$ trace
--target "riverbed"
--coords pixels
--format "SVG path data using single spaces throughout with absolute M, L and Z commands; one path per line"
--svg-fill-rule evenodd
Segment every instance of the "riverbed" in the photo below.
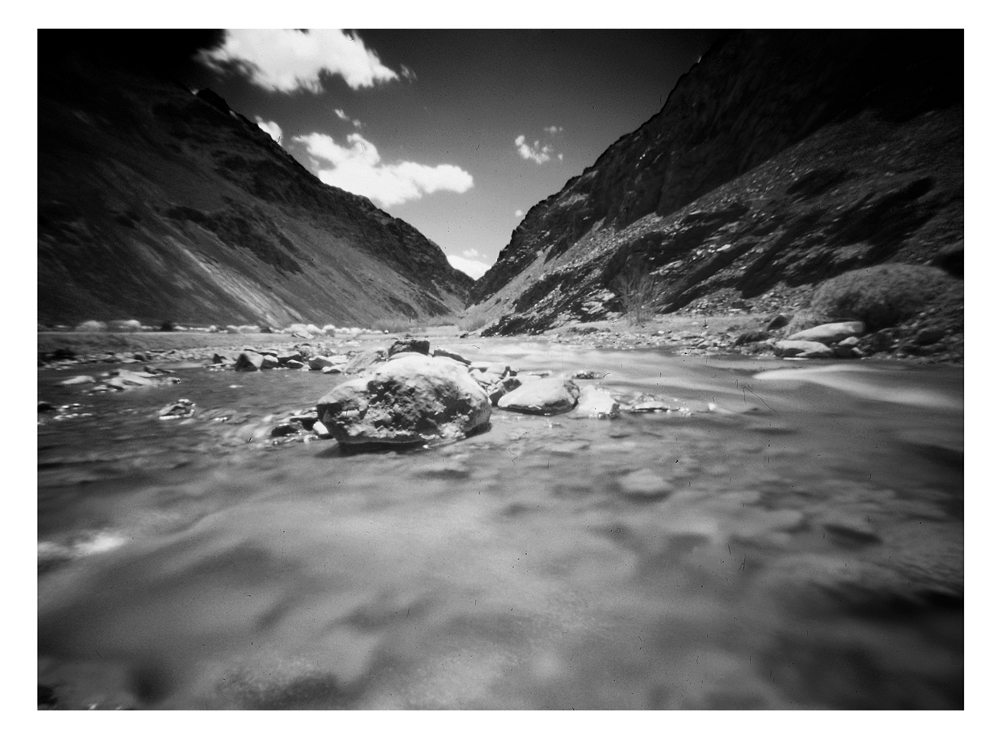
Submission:
M 671 411 L 599 419 L 525 415 L 494 409 L 489 429 L 471 438 L 418 450 L 349 454 L 328 440 L 305 437 L 281 444 L 269 431 L 291 411 L 308 409 L 339 380 L 309 371 L 231 372 L 178 364 L 176 385 L 95 396 L 59 384 L 66 371 L 40 370 L 39 397 L 65 410 L 38 417 L 39 680 L 55 708 L 453 709 L 963 708 L 964 701 L 964 368 L 865 362 L 794 362 L 766 358 L 680 355 L 659 351 L 608 351 L 514 340 L 468 339 L 448 345 L 472 360 L 504 361 L 523 373 L 592 370 L 600 379 L 577 380 L 629 398 L 644 394 L 670 400 Z M 195 402 L 190 418 L 159 420 L 158 410 L 182 397 Z

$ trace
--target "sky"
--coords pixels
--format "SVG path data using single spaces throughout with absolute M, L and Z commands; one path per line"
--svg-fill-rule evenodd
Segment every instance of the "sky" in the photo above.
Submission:
M 690 30 L 240 30 L 214 33 L 209 47 L 184 49 L 186 60 L 174 70 L 193 91 L 209 87 L 226 99 L 230 107 L 256 123 L 323 182 L 365 196 L 391 215 L 405 220 L 442 248 L 451 263 L 477 279 L 493 263 L 531 206 L 560 190 L 569 179 L 582 173 L 617 139 L 637 128 L 661 109 L 677 80 L 695 64 L 719 32 Z

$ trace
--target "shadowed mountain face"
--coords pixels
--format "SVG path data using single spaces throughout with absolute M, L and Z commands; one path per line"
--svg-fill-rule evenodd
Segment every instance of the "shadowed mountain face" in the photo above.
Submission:
M 474 286 L 471 314 L 487 324 L 486 335 L 541 331 L 566 320 L 596 320 L 622 309 L 610 287 L 621 272 L 652 273 L 659 283 L 665 310 L 677 310 L 701 299 L 724 309 L 726 300 L 752 301 L 774 288 L 810 286 L 844 271 L 886 262 L 953 264 L 960 261 L 963 233 L 963 37 L 961 31 L 764 31 L 727 33 L 675 87 L 663 109 L 639 129 L 615 142 L 595 163 L 556 194 L 531 208 L 492 269 Z
M 252 122 L 230 110 L 225 101 L 207 89 L 195 95 L 182 86 L 129 66 L 113 66 L 93 54 L 66 53 L 39 66 L 38 315 L 39 323 L 72 323 L 87 319 L 137 319 L 147 322 L 290 324 L 298 321 L 364 326 L 379 318 L 423 320 L 462 311 L 473 280 L 450 266 L 441 250 L 409 225 L 382 212 L 366 199 L 320 183 Z M 46 53 L 46 32 L 39 36 L 40 56 Z

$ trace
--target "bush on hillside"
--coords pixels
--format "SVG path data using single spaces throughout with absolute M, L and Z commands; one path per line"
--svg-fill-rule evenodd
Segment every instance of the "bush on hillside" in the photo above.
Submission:
M 925 266 L 900 264 L 887 264 L 845 272 L 822 283 L 814 294 L 810 305 L 803 318 L 797 316 L 788 329 L 802 330 L 807 319 L 822 322 L 856 320 L 863 321 L 869 332 L 900 325 L 932 304 L 961 294 L 961 283 L 938 268 Z
M 651 318 L 656 309 L 664 303 L 664 293 L 663 288 L 653 274 L 641 265 L 637 263 L 619 273 L 611 282 L 610 288 L 620 300 L 624 312 L 630 323 L 642 326 Z

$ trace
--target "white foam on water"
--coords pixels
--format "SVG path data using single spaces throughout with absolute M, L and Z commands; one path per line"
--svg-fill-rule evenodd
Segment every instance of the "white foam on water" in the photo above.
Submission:
M 899 404 L 944 410 L 960 410 L 964 405 L 963 399 L 925 388 L 906 387 L 899 384 L 887 385 L 885 374 L 866 368 L 835 365 L 814 368 L 769 370 L 754 375 L 753 380 L 813 383 L 863 398 Z

